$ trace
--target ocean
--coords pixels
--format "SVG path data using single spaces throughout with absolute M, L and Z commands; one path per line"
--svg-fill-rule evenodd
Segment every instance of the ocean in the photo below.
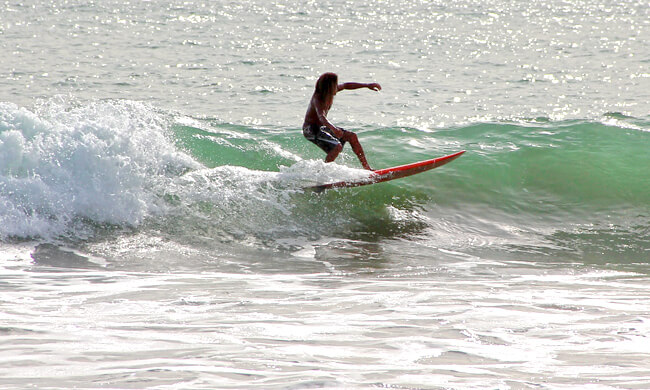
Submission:
M 0 274 L 0 389 L 83 389 L 650 389 L 650 9 L 646 1 L 468 1 L 387 0 L 383 1 L 220 1 L 14 0 L 0 4 Z M 338 93 L 328 117 L 334 124 L 357 133 L 372 167 L 381 168 L 467 151 L 445 167 L 407 178 L 369 186 L 313 193 L 304 187 L 365 175 L 349 145 L 334 163 L 324 164 L 324 153 L 302 137 L 301 124 L 318 76 L 331 70 L 343 81 L 381 83 L 380 93 L 364 89 Z

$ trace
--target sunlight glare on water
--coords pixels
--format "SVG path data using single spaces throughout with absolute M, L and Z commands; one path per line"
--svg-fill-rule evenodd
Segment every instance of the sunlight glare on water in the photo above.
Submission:
M 650 321 L 648 263 L 650 251 L 650 116 L 647 60 L 649 7 L 642 1 L 323 1 L 145 1 L 23 0 L 0 4 L 0 247 L 0 388 L 224 389 L 623 389 L 650 389 Z M 302 137 L 301 126 L 318 75 L 337 71 L 341 81 L 380 82 L 381 93 L 363 89 L 338 93 L 328 117 L 335 125 L 357 132 L 372 166 L 380 169 L 468 150 L 460 159 L 428 173 L 371 186 L 314 193 L 304 187 L 366 176 L 348 145 L 335 163 L 323 163 L 324 153 Z

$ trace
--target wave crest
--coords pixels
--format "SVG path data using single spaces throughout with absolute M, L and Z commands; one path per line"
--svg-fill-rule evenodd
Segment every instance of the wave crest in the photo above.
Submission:
M 34 112 L 11 103 L 0 103 L 0 238 L 10 236 L 27 237 L 60 235 L 73 228 L 74 220 L 87 219 L 94 223 L 123 224 L 137 224 L 160 206 L 151 188 L 159 185 L 162 177 L 174 175 L 198 164 L 190 157 L 178 151 L 165 134 L 167 126 L 165 117 L 144 104 L 130 101 L 104 101 L 81 105 L 59 99 L 41 103 Z

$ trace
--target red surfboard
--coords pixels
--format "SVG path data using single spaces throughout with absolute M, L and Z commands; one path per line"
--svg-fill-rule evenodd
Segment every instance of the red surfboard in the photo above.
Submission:
M 369 177 L 352 181 L 343 181 L 313 186 L 306 188 L 317 192 L 321 192 L 327 189 L 355 187 L 378 183 L 397 179 L 409 176 L 436 168 L 452 161 L 461 155 L 466 152 L 464 150 L 453 154 L 437 158 L 413 163 L 400 166 L 382 169 L 373 171 Z

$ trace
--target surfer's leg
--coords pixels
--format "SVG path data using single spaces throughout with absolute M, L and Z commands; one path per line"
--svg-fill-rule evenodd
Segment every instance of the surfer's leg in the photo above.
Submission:
M 331 148 L 327 153 L 327 155 L 325 161 L 326 163 L 333 162 L 337 157 L 343 149 L 343 145 L 339 143 Z
M 356 134 L 350 131 L 344 131 L 344 135 L 340 140 L 349 142 L 351 146 L 353 151 L 357 156 L 363 167 L 368 170 L 372 170 L 367 161 L 365 154 Z
M 343 149 L 343 145 L 341 141 L 333 136 L 328 132 L 327 132 L 325 127 L 311 126 L 303 128 L 303 134 L 307 139 L 315 144 L 327 154 L 325 162 L 330 162 L 334 161 Z

